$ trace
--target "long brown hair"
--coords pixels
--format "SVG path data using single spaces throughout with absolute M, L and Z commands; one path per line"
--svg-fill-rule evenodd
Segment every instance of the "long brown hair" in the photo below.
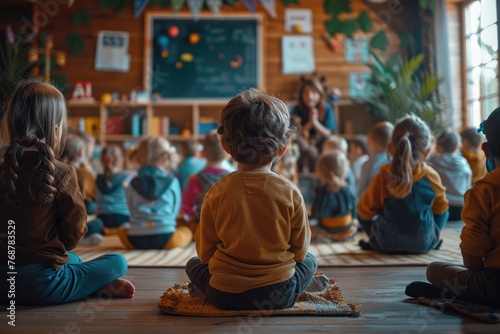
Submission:
M 392 195 L 398 198 L 403 198 L 411 192 L 413 181 L 413 169 L 425 158 L 425 154 L 430 147 L 431 135 L 429 128 L 421 119 L 413 115 L 408 115 L 397 122 L 393 132 L 391 144 L 392 144 L 392 152 L 391 173 L 388 178 L 388 188 Z
M 305 103 L 303 99 L 303 93 L 306 87 L 311 87 L 315 90 L 320 94 L 320 99 L 316 107 L 318 110 L 318 116 L 319 120 L 323 121 L 325 117 L 326 109 L 326 98 L 325 89 L 323 83 L 318 78 L 314 77 L 309 79 L 303 79 L 302 83 L 299 89 L 298 104 L 300 111 L 308 110 L 308 106 Z
M 52 85 L 36 79 L 30 79 L 19 84 L 7 104 L 2 125 L 2 147 L 3 162 L 0 166 L 0 191 L 7 202 L 13 205 L 21 205 L 17 190 L 19 163 L 28 147 L 36 150 L 40 153 L 37 162 L 33 167 L 29 184 L 29 191 L 33 200 L 40 203 L 51 203 L 57 191 L 53 185 L 55 172 L 54 161 L 60 154 L 65 145 L 67 129 L 65 100 L 62 94 Z M 59 136 L 55 136 L 56 125 L 59 129 Z

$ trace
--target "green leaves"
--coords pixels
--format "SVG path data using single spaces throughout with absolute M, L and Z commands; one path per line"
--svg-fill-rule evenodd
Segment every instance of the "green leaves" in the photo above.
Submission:
M 324 0 L 324 11 L 326 14 L 337 15 L 343 13 L 349 13 L 352 11 L 351 8 L 351 0 Z
M 374 49 L 378 49 L 385 52 L 389 43 L 386 33 L 384 30 L 380 30 L 374 35 L 370 41 L 370 47 Z
M 91 24 L 90 23 L 92 18 L 90 11 L 87 9 L 83 9 L 85 10 L 81 10 L 75 13 L 73 19 L 73 24 L 74 26 L 87 25 L 87 26 Z
M 372 21 L 369 15 L 366 11 L 362 11 L 360 14 L 360 15 L 357 20 L 357 23 L 359 27 L 363 32 L 367 33 L 371 31 L 372 25 Z
M 430 73 L 419 73 L 424 59 L 423 53 L 409 59 L 404 59 L 400 53 L 393 53 L 385 63 L 380 60 L 372 50 L 371 55 L 372 63 L 367 64 L 371 71 L 372 77 L 370 84 L 373 94 L 372 96 L 361 101 L 371 106 L 375 114 L 379 118 L 393 123 L 408 113 L 412 113 L 416 115 L 426 122 L 435 134 L 445 125 L 442 117 L 443 111 L 443 107 L 439 100 L 438 92 L 438 88 L 442 80 Z
M 110 10 L 114 10 L 116 14 L 117 13 L 121 13 L 125 7 L 130 4 L 128 0 L 99 0 L 99 6 L 101 9 Z
M 85 42 L 83 38 L 80 33 L 74 31 L 67 36 L 66 41 L 66 46 L 68 50 L 69 53 L 73 55 L 77 55 L 81 53 L 84 50 L 85 46 Z
M 419 0 L 419 4 L 422 9 L 425 10 L 435 11 L 436 7 L 436 0 Z
M 291 4 L 300 4 L 300 0 L 281 0 L 281 1 L 285 7 L 289 6 Z M 240 0 L 236 1 L 239 2 L 239 1 Z

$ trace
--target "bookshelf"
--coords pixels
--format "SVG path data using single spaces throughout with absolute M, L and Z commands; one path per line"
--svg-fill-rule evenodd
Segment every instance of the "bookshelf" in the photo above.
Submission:
M 94 136 L 103 147 L 108 142 L 115 142 L 138 141 L 144 136 L 151 135 L 161 135 L 173 142 L 177 142 L 190 139 L 198 139 L 215 126 L 220 119 L 220 111 L 227 101 L 223 100 L 190 101 L 186 100 L 169 100 L 157 102 L 134 102 L 126 101 L 107 104 L 96 102 L 91 103 L 68 101 L 68 123 L 71 128 L 77 128 Z

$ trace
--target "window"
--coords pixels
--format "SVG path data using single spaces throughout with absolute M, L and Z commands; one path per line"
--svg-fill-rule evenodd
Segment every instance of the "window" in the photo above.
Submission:
M 490 112 L 499 106 L 498 50 L 498 31 L 497 0 L 483 0 L 470 2 L 465 8 L 466 40 L 467 87 L 467 98 L 469 121 L 469 125 L 474 126 L 478 126 L 480 122 L 488 116 Z

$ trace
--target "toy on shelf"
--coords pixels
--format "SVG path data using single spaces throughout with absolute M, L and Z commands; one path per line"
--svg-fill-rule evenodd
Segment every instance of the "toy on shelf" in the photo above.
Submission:
M 71 96 L 71 102 L 75 102 L 90 103 L 95 102 L 95 100 L 92 96 L 92 85 L 90 81 L 79 81 L 74 84 L 76 85 L 75 86 L 73 92 Z

